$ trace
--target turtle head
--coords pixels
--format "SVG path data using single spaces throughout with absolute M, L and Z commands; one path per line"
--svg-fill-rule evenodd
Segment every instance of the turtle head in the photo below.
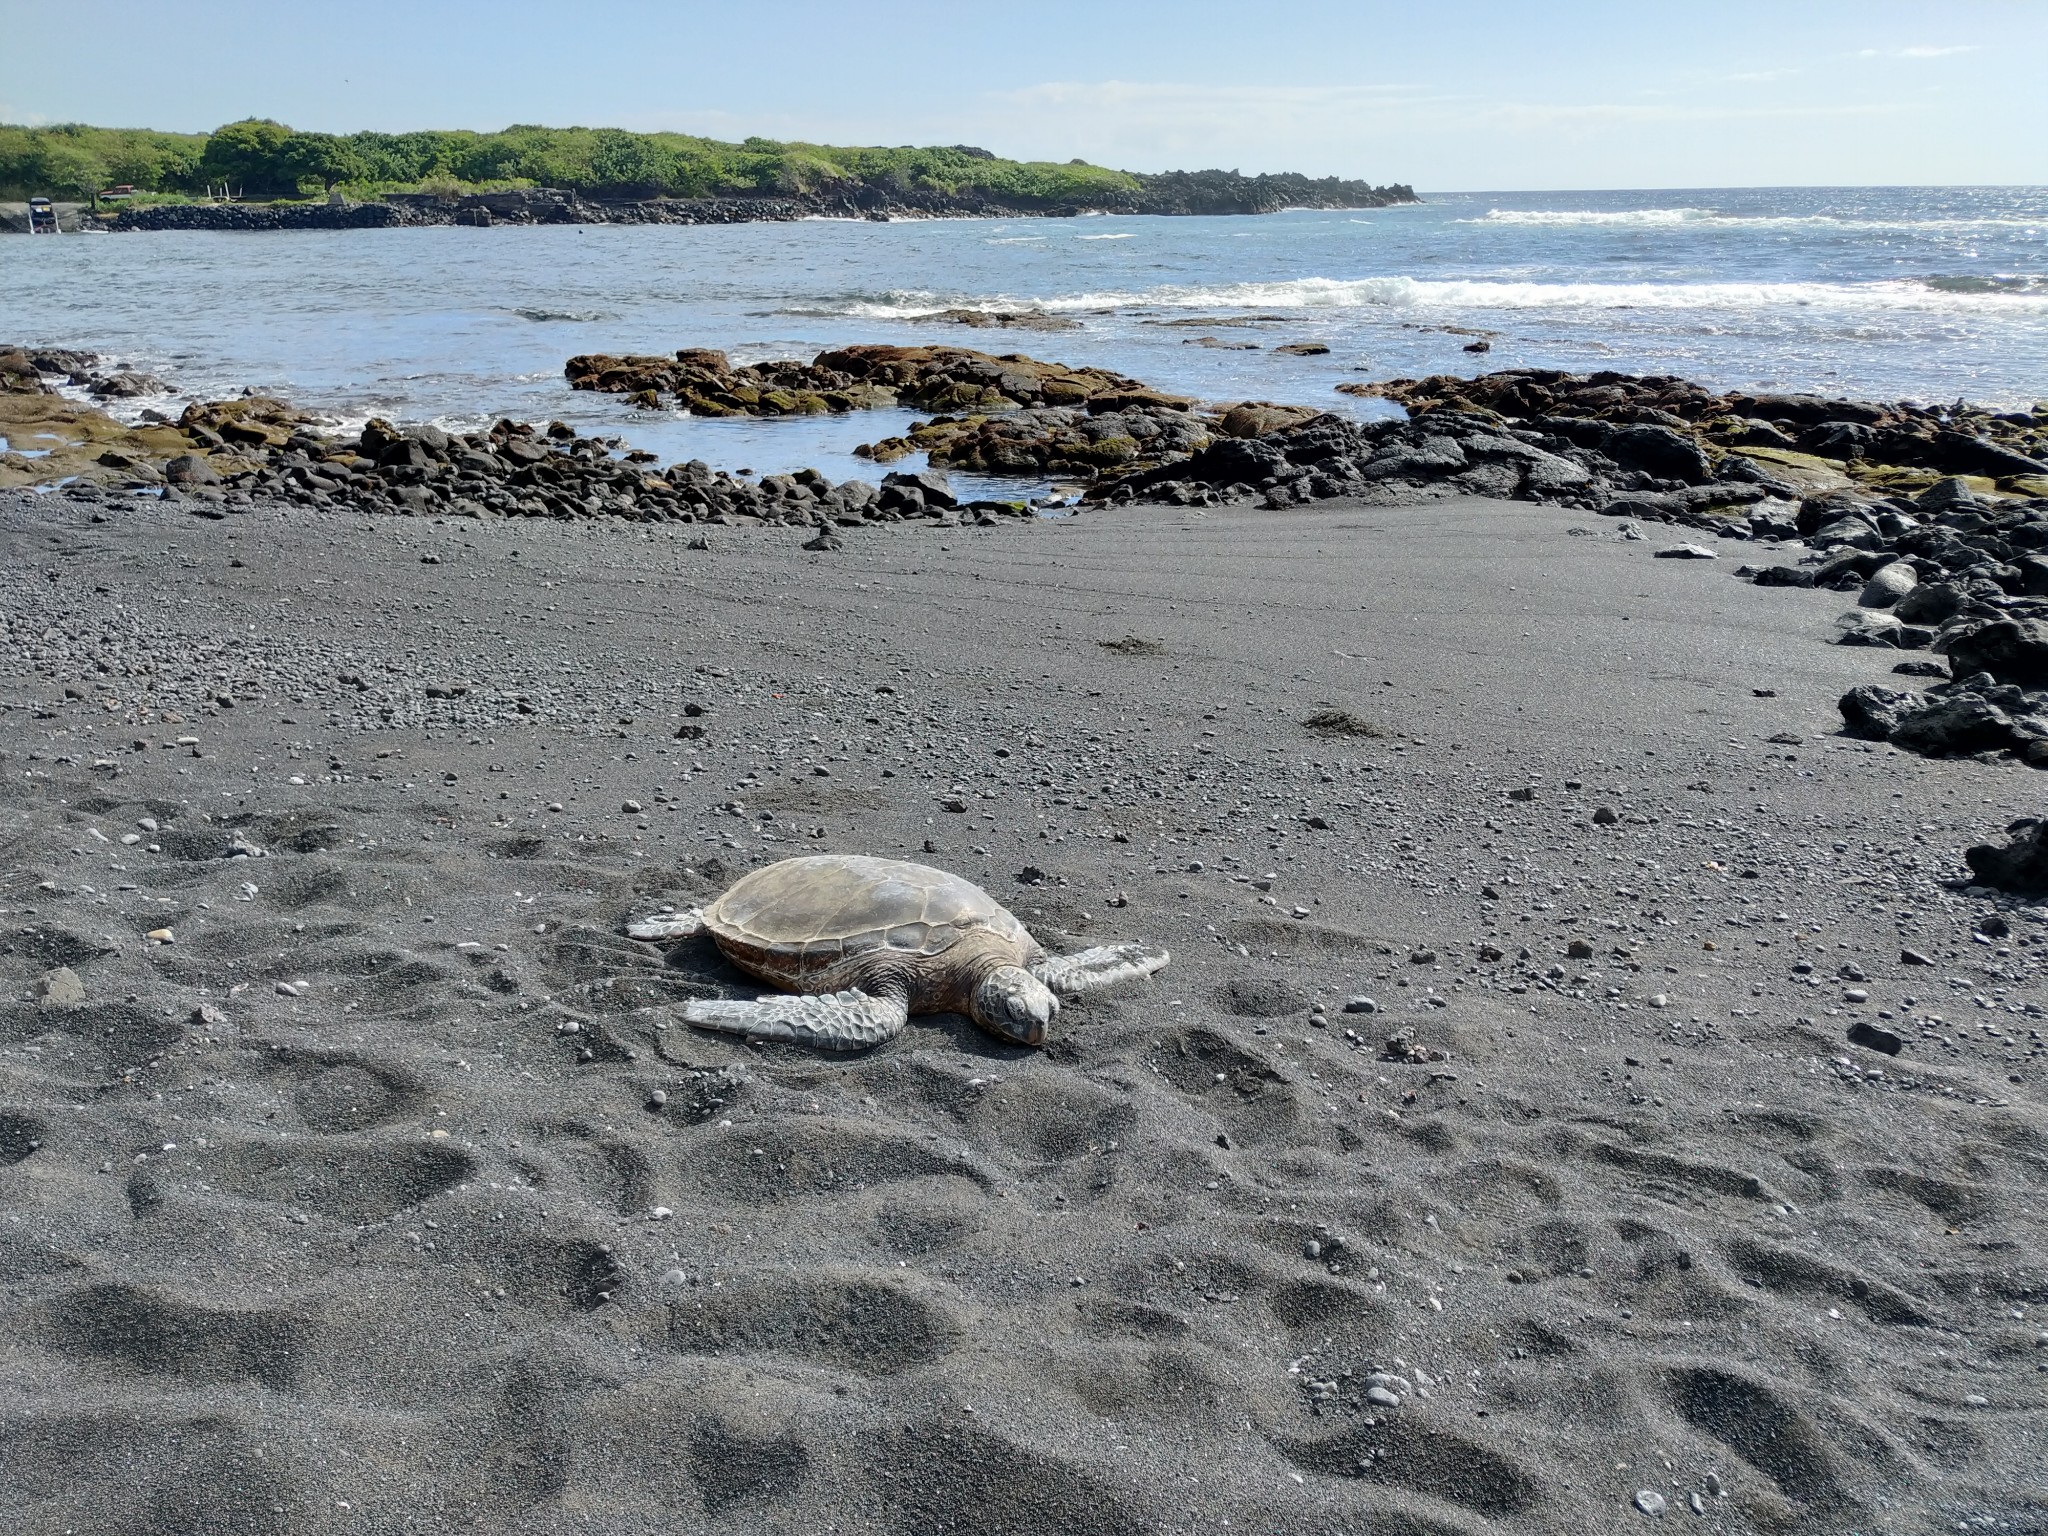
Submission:
M 1020 966 L 1002 966 L 990 972 L 973 990 L 970 1007 L 971 1016 L 984 1029 L 1011 1043 L 1034 1046 L 1042 1044 L 1045 1029 L 1059 1011 L 1058 999 L 1042 981 Z

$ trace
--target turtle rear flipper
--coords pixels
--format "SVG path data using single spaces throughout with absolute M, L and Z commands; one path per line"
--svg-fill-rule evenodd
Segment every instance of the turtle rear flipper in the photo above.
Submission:
M 627 936 L 637 940 L 660 943 L 673 942 L 693 937 L 705 930 L 701 909 L 691 908 L 679 913 L 662 913 L 628 924 L 625 930 Z
M 1031 972 L 1059 997 L 1068 998 L 1103 990 L 1124 981 L 1149 975 L 1169 964 L 1170 952 L 1147 945 L 1134 943 L 1091 948 L 1068 956 L 1047 956 L 1030 966 Z
M 904 1029 L 908 1016 L 907 998 L 902 995 L 872 995 L 854 988 L 836 993 L 802 995 L 772 994 L 753 1001 L 697 1000 L 683 1006 L 683 1019 L 697 1027 L 758 1038 L 785 1040 L 837 1050 L 861 1050 L 888 1041 Z

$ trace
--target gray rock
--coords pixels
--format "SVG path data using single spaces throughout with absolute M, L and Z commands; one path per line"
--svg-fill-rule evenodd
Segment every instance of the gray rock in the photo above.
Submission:
M 1600 446 L 1602 451 L 1621 464 L 1658 477 L 1697 483 L 1711 478 L 1712 469 L 1704 451 L 1693 438 L 1669 428 L 1642 424 L 1631 424 L 1609 432 Z
M 1816 585 L 1816 574 L 1812 569 L 1790 566 L 1772 566 L 1759 570 L 1754 578 L 1754 584 L 1763 587 L 1783 587 L 1810 588 Z
M 1964 859 L 1982 885 L 2024 896 L 2048 894 L 2048 823 L 2024 817 L 2007 825 L 2009 843 L 2003 848 L 1988 844 L 1973 846 L 1965 850 Z
M 1975 493 L 1963 478 L 1951 476 L 1937 482 L 1915 498 L 1915 505 L 1926 511 L 1939 512 L 1958 507 L 1973 507 L 1980 504 Z
M 164 467 L 164 476 L 167 483 L 173 486 L 216 486 L 220 484 L 220 477 L 204 457 L 192 453 L 171 458 Z
M 1923 581 L 1914 585 L 1899 599 L 1892 611 L 1902 621 L 1913 624 L 1940 625 L 1959 611 L 1968 597 L 1960 588 L 1948 583 Z
M 1900 648 L 1903 625 L 1889 613 L 1871 609 L 1858 609 L 1842 615 L 1836 622 L 1838 644 L 1853 646 Z
M 69 967 L 58 967 L 44 973 L 37 981 L 37 1000 L 39 1008 L 52 1011 L 66 1011 L 83 1006 L 87 1000 L 85 988 L 80 978 Z
M 1633 1502 L 1635 1507 L 1644 1514 L 1653 1517 L 1661 1517 L 1667 1506 L 1667 1502 L 1663 1495 L 1653 1489 L 1642 1489 L 1635 1494 Z
M 1903 561 L 1893 561 L 1882 566 L 1869 577 L 1859 597 L 1859 603 L 1866 608 L 1884 609 L 1893 607 L 1918 584 L 1918 573 L 1912 565 Z
M 2000 682 L 2015 684 L 2026 689 L 2048 686 L 2048 629 L 2032 619 L 2000 618 L 1954 635 L 1947 644 L 1952 673 L 1959 678 L 1978 672 L 1988 672 Z
M 1655 558 L 1698 560 L 1710 560 L 1719 558 L 1716 552 L 1701 545 L 1688 543 L 1661 549 L 1655 552 Z
M 884 476 L 883 487 L 899 487 L 905 490 L 915 490 L 924 505 L 949 509 L 957 507 L 958 502 L 952 491 L 947 477 L 942 470 L 929 468 L 916 472 L 894 472 Z
M 1967 755 L 1982 751 L 2006 750 L 2022 743 L 2011 716 L 1981 695 L 1966 692 L 1949 695 L 1901 722 L 1889 737 L 1894 744 L 1930 757 Z
M 1823 549 L 1835 546 L 1844 546 L 1861 550 L 1873 550 L 1882 546 L 1885 542 L 1882 534 L 1866 519 L 1859 515 L 1839 517 L 1813 532 L 1810 542 Z

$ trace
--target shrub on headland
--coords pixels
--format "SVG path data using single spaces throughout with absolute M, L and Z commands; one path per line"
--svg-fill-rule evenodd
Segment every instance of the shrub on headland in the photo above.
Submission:
M 1023 209 L 1253 212 L 1301 203 L 1351 206 L 1409 199 L 1409 189 L 1297 176 L 1249 177 L 1218 171 L 1147 176 L 1084 163 L 1014 162 L 973 147 L 838 147 L 750 138 L 738 144 L 674 133 L 637 134 L 618 129 L 516 125 L 499 132 L 435 131 L 333 135 L 298 131 L 269 119 L 244 119 L 199 136 L 70 125 L 38 128 L 0 125 L 0 199 L 54 193 L 84 196 L 121 184 L 145 193 L 198 195 L 225 185 L 236 198 L 316 197 L 338 188 L 359 199 L 399 190 L 543 186 L 608 198 L 784 197 L 860 189 L 888 200 L 989 202 Z

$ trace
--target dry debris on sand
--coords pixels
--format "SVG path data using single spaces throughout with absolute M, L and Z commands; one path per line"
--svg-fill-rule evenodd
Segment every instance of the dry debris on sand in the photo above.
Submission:
M 189 502 L 0 493 L 0 1277 L 7 1287 L 0 1477 L 11 1530 L 144 1533 L 551 1532 L 1468 1533 L 1626 1530 L 1656 1518 L 1727 1532 L 2039 1528 L 2048 1519 L 2040 910 L 1960 889 L 1962 850 L 2039 811 L 2039 780 L 2018 765 L 1927 760 L 1835 734 L 1835 698 L 1880 671 L 1885 652 L 1820 645 L 1838 597 L 1759 588 L 1529 505 L 1169 511 L 982 529 L 849 528 L 833 552 L 805 553 L 805 530 L 377 518 L 254 500 L 236 516 L 194 517 Z M 700 900 L 755 863 L 817 848 L 918 858 L 985 884 L 1054 947 L 1138 934 L 1175 952 L 1158 980 L 1064 1010 L 1047 1050 L 1012 1050 L 945 1016 L 846 1060 L 696 1033 L 675 1023 L 678 1001 L 744 989 L 708 949 L 662 954 L 619 934 L 629 915 Z M 1385 730 L 1319 734 L 1323 710 Z

